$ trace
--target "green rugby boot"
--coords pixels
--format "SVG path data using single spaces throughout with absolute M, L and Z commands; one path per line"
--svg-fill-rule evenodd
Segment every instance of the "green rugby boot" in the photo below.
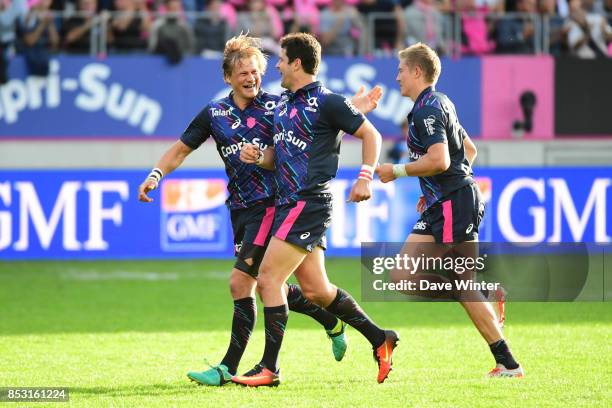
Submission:
M 210 369 L 201 372 L 195 371 L 191 371 L 187 373 L 187 377 L 191 380 L 201 385 L 218 386 L 222 386 L 227 383 L 231 381 L 232 376 L 229 372 L 227 367 L 221 364 L 214 366 L 208 364 Z
M 334 329 L 330 330 L 326 330 L 328 336 L 332 342 L 332 351 L 334 356 L 337 361 L 341 361 L 345 354 L 348 344 L 345 332 L 346 323 L 339 319 L 338 318 L 338 323 Z

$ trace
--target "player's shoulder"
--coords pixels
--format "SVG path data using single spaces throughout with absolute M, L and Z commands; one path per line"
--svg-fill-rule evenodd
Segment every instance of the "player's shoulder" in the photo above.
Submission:
M 446 111 L 449 110 L 444 108 L 450 104 L 451 104 L 450 100 L 446 94 L 438 91 L 429 91 L 419 99 L 413 110 L 413 116 L 418 117 L 426 117 L 431 115 L 440 116 L 444 116 Z
M 267 92 L 262 90 L 258 95 L 256 99 L 256 104 L 257 104 L 265 109 L 265 115 L 274 114 L 275 109 L 279 103 L 281 96 L 273 94 Z
M 230 99 L 230 96 L 226 96 L 210 100 L 201 110 L 199 115 L 207 119 L 212 120 L 219 117 L 223 117 L 231 115 L 234 108 L 233 104 Z
M 264 90 L 262 90 L 257 98 L 261 100 L 261 101 L 266 102 L 270 101 L 277 102 L 281 99 L 281 96 L 276 94 L 270 93 Z
M 438 109 L 442 110 L 442 106 L 448 101 L 448 97 L 444 93 L 437 91 L 433 90 L 426 93 L 422 98 L 419 104 L 419 108 L 423 109 Z
M 320 93 L 320 101 L 322 105 L 325 110 L 330 110 L 333 112 L 340 108 L 348 107 L 354 114 L 358 114 L 356 107 L 352 104 L 351 100 L 345 96 L 334 92 L 323 86 L 322 85 Z

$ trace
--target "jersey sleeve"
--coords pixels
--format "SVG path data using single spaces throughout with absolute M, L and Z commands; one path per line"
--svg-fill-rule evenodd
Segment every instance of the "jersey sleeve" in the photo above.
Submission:
M 183 143 L 193 149 L 197 149 L 200 145 L 206 141 L 211 134 L 211 123 L 208 114 L 208 105 L 199 113 L 195 117 L 184 131 L 180 138 Z
M 443 143 L 447 144 L 446 123 L 447 119 L 442 110 L 432 107 L 425 106 L 419 109 L 414 116 L 413 121 L 424 149 L 427 150 L 432 145 L 438 143 Z
M 330 94 L 326 99 L 321 109 L 326 118 L 332 127 L 350 134 L 354 134 L 365 121 L 365 117 L 352 103 L 349 99 L 337 94 Z

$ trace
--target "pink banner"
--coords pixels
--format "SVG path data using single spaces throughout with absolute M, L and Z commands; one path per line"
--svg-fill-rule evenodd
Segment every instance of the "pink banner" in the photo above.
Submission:
M 483 139 L 507 139 L 513 137 L 512 129 L 514 121 L 523 121 L 523 115 L 519 102 L 520 95 L 526 91 L 532 91 L 536 97 L 536 103 L 533 115 L 533 128 L 530 133 L 524 132 L 523 139 L 552 139 L 554 135 L 554 59 L 549 56 L 489 56 L 482 58 L 482 129 L 481 134 Z

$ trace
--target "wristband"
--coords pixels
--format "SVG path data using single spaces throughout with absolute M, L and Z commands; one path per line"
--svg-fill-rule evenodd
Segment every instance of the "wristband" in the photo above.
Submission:
M 154 168 L 149 174 L 146 179 L 152 179 L 155 183 L 155 187 L 153 188 L 156 188 L 163 177 L 164 176 L 162 170 L 158 168 Z
M 373 166 L 368 165 L 364 163 L 361 167 L 358 179 L 362 179 L 368 181 L 372 181 L 373 179 L 373 173 L 374 169 Z
M 261 166 L 261 164 L 263 164 L 265 157 L 265 155 L 263 151 L 258 149 L 259 155 L 255 163 L 256 165 Z
M 395 178 L 399 178 L 408 176 L 406 170 L 404 162 L 399 164 L 397 164 L 393 165 L 393 173 L 395 177 Z

